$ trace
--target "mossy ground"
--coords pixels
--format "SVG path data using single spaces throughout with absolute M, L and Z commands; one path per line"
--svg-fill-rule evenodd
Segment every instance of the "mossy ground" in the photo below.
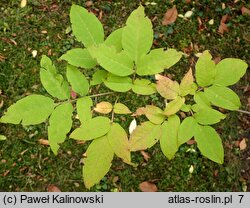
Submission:
M 234 112 L 228 114 L 228 118 L 215 127 L 221 135 L 225 150 L 225 161 L 224 165 L 219 165 L 205 158 L 200 154 L 195 145 L 182 145 L 174 160 L 168 161 L 161 152 L 158 145 L 146 151 L 151 157 L 147 163 L 140 153 L 133 153 L 133 160 L 140 165 L 134 168 L 123 163 L 118 159 L 114 160 L 111 170 L 99 185 L 94 186 L 90 191 L 139 191 L 139 184 L 144 181 L 153 181 L 157 186 L 159 191 L 242 191 L 246 189 L 250 190 L 250 171 L 249 118 L 245 115 Z M 70 32 L 69 9 L 72 3 L 85 6 L 85 1 L 57 0 L 30 0 L 25 8 L 20 8 L 20 0 L 0 0 L 0 80 L 1 98 L 4 102 L 1 111 L 1 115 L 7 107 L 22 97 L 32 93 L 47 94 L 40 84 L 39 75 L 39 62 L 42 54 L 47 54 L 55 61 L 69 49 L 79 46 Z M 173 76 L 175 80 L 180 80 L 189 67 L 193 67 L 196 60 L 196 54 L 205 50 L 210 50 L 214 57 L 234 57 L 244 59 L 250 66 L 250 18 L 241 14 L 240 9 L 243 5 L 248 6 L 244 0 L 237 3 L 230 1 L 213 1 L 201 0 L 188 4 L 184 1 L 169 1 L 155 0 L 156 5 L 147 4 L 146 13 L 153 21 L 155 36 L 154 47 L 171 47 L 190 55 L 184 58 L 167 73 Z M 89 191 L 84 188 L 82 180 L 82 156 L 87 146 L 68 139 L 61 147 L 58 156 L 54 156 L 47 146 L 39 145 L 38 140 L 47 137 L 45 125 L 33 126 L 26 127 L 1 124 L 0 133 L 6 135 L 8 139 L 0 144 L 0 189 L 7 191 L 46 191 L 49 184 L 54 184 L 63 191 Z M 123 26 L 128 15 L 139 5 L 139 1 L 117 1 L 94 1 L 90 9 L 100 16 L 107 34 L 117 28 Z M 163 102 L 156 96 L 150 96 L 140 97 L 132 94 L 126 95 L 120 95 L 120 100 L 128 105 L 134 111 L 136 106 L 143 106 L 147 103 L 154 103 L 160 107 Z M 176 22 L 169 26 L 162 26 L 161 21 L 167 8 L 171 8 L 175 4 L 180 15 L 194 8 L 194 15 L 186 20 L 179 17 Z M 242 78 L 241 82 L 232 88 L 240 95 L 243 109 L 247 110 L 249 93 L 249 73 Z M 223 35 L 217 32 L 221 17 L 227 13 L 231 17 L 228 23 L 229 31 Z M 248 145 L 246 150 L 240 151 L 235 142 L 243 138 L 247 139 Z M 120 117 L 125 127 L 133 119 L 129 117 Z M 60 71 L 64 72 L 63 63 L 58 63 Z M 32 50 L 37 50 L 39 55 L 32 57 Z M 189 171 L 191 165 L 195 166 L 192 175 Z M 214 19 L 214 25 L 208 24 L 209 19 Z M 201 19 L 203 25 L 199 26 L 197 18 Z M 225 3 L 226 8 L 222 10 L 222 3 Z M 144 4 L 154 1 L 140 1 Z

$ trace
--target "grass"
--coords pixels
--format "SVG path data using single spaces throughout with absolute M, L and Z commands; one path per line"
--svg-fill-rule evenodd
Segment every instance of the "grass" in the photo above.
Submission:
M 126 165 L 116 158 L 113 163 L 111 170 L 98 185 L 94 186 L 90 191 L 139 191 L 139 184 L 144 181 L 151 181 L 155 183 L 160 191 L 235 191 L 250 190 L 249 165 L 249 148 L 241 152 L 234 142 L 244 138 L 249 139 L 248 116 L 233 112 L 228 115 L 227 119 L 215 127 L 223 139 L 225 151 L 225 163 L 221 166 L 201 156 L 195 145 L 182 145 L 174 160 L 168 161 L 161 152 L 158 145 L 146 151 L 150 156 L 148 163 L 140 153 L 132 153 L 133 160 L 139 164 L 137 168 Z M 41 86 L 39 78 L 39 62 L 42 54 L 47 54 L 55 61 L 69 49 L 80 46 L 74 39 L 70 32 L 69 9 L 72 3 L 86 6 L 84 1 L 37 0 L 30 1 L 25 8 L 20 8 L 19 1 L 13 0 L 3 0 L 0 4 L 0 58 L 0 86 L 2 92 L 0 99 L 4 101 L 3 106 L 0 110 L 0 115 L 13 103 L 24 96 L 33 93 L 47 94 Z M 194 14 L 189 20 L 178 18 L 174 24 L 167 26 L 161 26 L 162 18 L 167 9 L 174 5 L 168 1 L 155 0 L 156 5 L 146 5 L 146 13 L 154 22 L 155 39 L 154 47 L 171 47 L 190 54 L 167 72 L 179 81 L 183 75 L 197 60 L 195 54 L 206 49 L 210 50 L 214 57 L 234 57 L 246 60 L 250 65 L 250 41 L 248 37 L 250 32 L 249 17 L 241 15 L 240 11 L 241 5 L 249 6 L 242 1 L 233 5 L 231 1 L 200 1 L 193 4 L 187 4 L 183 1 L 175 1 L 178 11 L 181 15 L 195 7 Z M 84 188 L 82 180 L 82 156 L 86 149 L 86 145 L 78 144 L 74 141 L 68 139 L 61 147 L 58 156 L 54 156 L 47 146 L 39 145 L 38 140 L 47 137 L 45 125 L 32 126 L 26 127 L 1 124 L 0 133 L 5 135 L 9 138 L 0 144 L 0 189 L 7 191 L 46 191 L 50 184 L 54 184 L 63 191 L 89 191 Z M 139 5 L 139 1 L 94 1 L 91 9 L 97 13 L 102 10 L 102 22 L 107 33 L 122 26 L 130 13 Z M 156 96 L 139 97 L 131 93 L 127 95 L 121 95 L 119 99 L 135 111 L 135 106 L 144 106 L 147 102 L 152 102 L 159 106 L 163 105 L 161 99 Z M 243 109 L 247 110 L 249 91 L 243 91 L 249 83 L 249 72 L 240 82 L 232 88 L 240 95 Z M 228 13 L 231 17 L 228 24 L 230 31 L 221 36 L 217 31 L 221 17 Z M 119 117 L 124 120 L 123 125 L 127 127 L 132 119 L 128 117 Z M 199 31 L 198 17 L 202 19 L 205 29 Z M 58 63 L 59 70 L 64 73 L 64 63 Z M 32 50 L 37 50 L 39 55 L 32 57 Z M 192 174 L 188 171 L 191 165 L 195 168 Z M 95 101 L 111 99 L 112 97 L 99 98 Z M 207 24 L 210 19 L 214 19 L 214 25 Z M 226 9 L 221 9 L 222 2 L 226 3 Z

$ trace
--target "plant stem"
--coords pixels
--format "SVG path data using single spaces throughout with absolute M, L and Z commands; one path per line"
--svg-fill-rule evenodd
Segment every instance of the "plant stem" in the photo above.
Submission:
M 116 93 L 114 92 L 105 92 L 107 93 L 103 93 L 91 95 L 88 97 L 95 97 L 107 95 Z
M 250 112 L 249 111 L 241 110 L 234 110 L 241 113 L 250 115 Z

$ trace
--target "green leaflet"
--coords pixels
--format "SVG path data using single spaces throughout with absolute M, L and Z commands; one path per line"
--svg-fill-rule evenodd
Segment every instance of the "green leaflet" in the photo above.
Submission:
M 119 92 L 124 92 L 129 91 L 132 87 L 132 79 L 128 77 L 121 77 L 110 74 L 109 74 L 107 78 L 104 82 L 105 86 L 112 90 Z
M 124 50 L 127 51 L 136 64 L 141 56 L 148 53 L 152 45 L 153 41 L 153 35 L 152 24 L 149 18 L 145 17 L 144 10 L 143 6 L 139 6 L 138 8 L 131 13 L 126 22 L 126 25 L 123 30 L 122 39 L 122 45 Z
M 224 119 L 226 116 L 220 112 L 211 108 L 206 108 L 202 109 L 196 113 L 194 115 L 195 120 L 200 124 L 207 125 L 211 125 L 220 122 L 220 120 Z
M 178 131 L 178 139 L 177 143 L 178 147 L 190 140 L 194 135 L 194 129 L 197 127 L 197 123 L 193 117 L 188 117 L 184 119 L 180 125 Z
M 214 80 L 216 73 L 215 64 L 213 60 L 212 61 L 212 57 L 208 51 L 205 51 L 199 58 L 197 62 L 195 67 L 196 69 L 196 74 L 195 74 L 198 85 L 203 87 L 211 85 L 214 81 Z
M 88 81 L 84 75 L 75 67 L 70 65 L 68 65 L 66 74 L 67 78 L 71 85 L 73 90 L 77 93 L 83 96 L 87 94 L 88 94 L 89 90 L 89 85 Z
M 105 136 L 92 141 L 87 150 L 86 153 L 87 158 L 84 159 L 83 173 L 83 177 L 85 186 L 89 189 L 90 188 L 94 185 L 100 182 L 101 179 L 106 175 L 109 170 L 110 169 L 114 154 L 113 149 L 112 149 L 106 136 Z
M 165 120 L 165 116 L 163 115 L 163 111 L 159 108 L 155 106 L 151 105 L 147 105 L 144 109 L 144 113 L 145 115 L 149 120 L 150 121 L 155 124 L 160 124 Z
M 195 85 L 192 73 L 192 69 L 190 67 L 190 70 L 186 73 L 184 77 L 181 81 L 180 86 L 180 94 L 181 96 L 185 96 L 193 92 L 194 90 L 194 83 Z
M 108 140 L 115 154 L 122 159 L 123 159 L 123 161 L 129 164 L 131 163 L 131 156 L 129 148 L 129 143 L 127 135 L 124 129 L 117 123 L 113 123 L 111 126 L 111 128 L 107 135 Z
M 242 76 L 246 73 L 246 70 L 248 66 L 245 62 L 239 59 L 233 58 L 226 58 L 219 62 L 216 66 L 216 75 L 213 84 L 216 84 L 222 86 L 227 86 L 232 85 L 239 81 Z
M 136 79 L 133 84 L 132 89 L 132 91 L 136 93 L 136 94 L 145 95 L 150 95 L 155 93 L 156 91 L 156 89 L 155 84 L 150 82 L 149 80 L 145 79 Z
M 2 135 L 0 135 L 0 141 L 3 141 L 7 139 L 6 136 Z
M 131 151 L 145 150 L 146 149 L 151 147 L 158 141 L 161 134 L 161 125 L 156 125 L 148 121 L 143 123 L 139 126 L 137 126 L 130 136 L 129 142 L 130 150 Z
M 84 8 L 77 5 L 73 5 L 71 6 L 70 15 L 70 20 L 72 25 L 72 29 L 73 33 L 77 40 L 83 43 L 85 47 L 88 47 L 93 45 L 97 45 L 103 42 L 104 42 L 104 32 L 102 24 L 94 14 L 90 13 Z
M 90 85 L 92 85 L 92 86 L 100 84 L 107 78 L 108 72 L 104 70 L 98 70 L 93 74 L 92 81 L 91 79 Z
M 197 92 L 194 96 L 194 100 L 201 108 L 205 108 L 209 107 L 209 108 L 211 107 L 211 103 L 210 102 L 206 96 L 207 95 L 203 92 Z
M 210 102 L 214 105 L 220 107 L 230 110 L 238 110 L 241 105 L 240 100 L 238 96 L 235 92 L 230 89 L 226 87 L 220 86 L 215 86 L 215 85 L 205 89 L 205 95 Z
M 90 69 L 96 66 L 97 63 L 96 60 L 94 60 L 87 49 L 80 48 L 76 48 L 68 51 L 60 57 L 60 60 L 65 60 L 70 64 L 74 66 L 83 68 L 88 69 Z
M 110 46 L 108 47 L 114 46 L 116 50 L 116 52 L 120 52 L 122 49 L 122 36 L 123 28 L 119 28 L 121 29 L 118 29 L 114 31 L 109 35 L 105 41 L 105 45 Z
M 180 110 L 184 112 L 189 112 L 191 109 L 191 105 L 189 104 L 187 105 L 184 103 L 181 108 Z
M 47 97 L 40 95 L 30 95 L 24 98 L 23 98 L 12 105 L 8 108 L 6 113 L 1 117 L 0 122 L 5 123 L 19 124 L 21 122 L 23 126 L 24 125 L 32 125 L 39 124 L 43 122 L 47 119 L 54 109 L 55 105 L 53 100 Z
M 178 142 L 177 144 L 178 138 L 178 131 L 180 124 L 180 120 L 178 116 L 176 115 L 174 115 L 170 117 L 169 116 L 168 120 L 163 123 L 161 127 L 162 131 L 162 133 L 160 139 L 160 143 L 161 149 L 164 154 L 169 160 L 173 159 L 175 154 L 178 150 Z
M 100 116 L 93 118 L 92 119 L 87 121 L 80 127 L 76 129 L 71 133 L 70 138 L 72 138 L 78 140 L 86 140 L 84 141 L 95 139 L 103 136 L 109 132 L 111 124 L 110 125 L 110 121 L 108 118 Z
M 131 112 L 127 106 L 121 103 L 115 103 L 114 108 L 114 113 L 119 114 L 131 114 Z
M 100 65 L 106 70 L 115 75 L 120 76 L 126 76 L 130 75 L 135 71 L 133 70 L 134 64 L 132 60 L 129 56 L 126 51 L 122 51 L 118 53 L 116 51 L 114 47 L 110 47 L 105 45 L 104 43 L 97 48 L 97 50 L 94 55 Z
M 169 116 L 174 114 L 178 112 L 181 108 L 185 102 L 185 98 L 180 97 L 178 96 L 177 98 L 168 103 L 164 111 L 164 115 Z
M 168 78 L 162 76 L 157 82 L 156 88 L 159 94 L 163 97 L 167 99 L 176 99 L 180 93 L 180 87 L 179 83 Z
M 52 62 L 47 56 L 43 55 L 41 61 L 40 66 L 41 64 L 40 75 L 40 79 L 43 86 L 49 94 L 61 100 L 69 99 L 70 97 L 70 91 L 68 83 L 64 80 L 62 75 L 57 73 L 55 66 L 52 63 Z
M 141 57 L 138 62 L 137 65 L 136 73 L 139 75 L 151 75 L 159 73 L 164 71 L 165 68 L 169 68 L 178 62 L 182 56 L 182 52 L 178 52 L 174 49 L 169 49 L 166 51 L 165 52 L 163 48 L 158 48 L 160 49 L 155 49 L 150 51 L 150 53 Z
M 84 123 L 89 121 L 90 119 L 91 121 L 92 115 L 91 108 L 93 105 L 92 99 L 89 97 L 88 96 L 78 99 L 76 104 L 77 112 L 79 119 L 81 122 L 81 124 L 85 124 Z
M 59 148 L 59 143 L 63 143 L 72 126 L 72 119 L 73 107 L 71 103 L 65 103 L 56 107 L 54 111 L 52 113 L 49 119 L 48 134 L 48 138 L 51 149 L 56 156 Z
M 212 127 L 208 126 L 203 126 L 199 125 L 196 129 L 195 127 L 195 134 L 194 136 L 197 143 L 199 149 L 204 156 L 213 161 L 220 164 L 223 164 L 224 158 L 224 151 L 221 139 L 219 135 L 217 133 Z

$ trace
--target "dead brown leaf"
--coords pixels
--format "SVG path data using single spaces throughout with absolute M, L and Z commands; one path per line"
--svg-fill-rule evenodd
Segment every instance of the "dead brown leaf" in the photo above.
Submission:
M 239 146 L 240 150 L 245 150 L 247 146 L 246 141 L 246 139 L 244 138 L 240 141 Z
M 47 189 L 48 192 L 61 192 L 61 190 L 56 186 L 52 184 L 53 185 L 49 185 Z
M 149 153 L 146 152 L 142 150 L 142 151 L 139 152 L 142 154 L 142 155 L 145 161 L 147 161 L 151 158 L 150 157 Z
M 162 25 L 168 25 L 175 22 L 177 18 L 178 14 L 178 12 L 175 6 L 172 8 L 167 10 L 164 16 L 162 23 Z
M 90 7 L 94 4 L 93 3 L 92 1 L 88 1 L 85 3 L 86 7 Z
M 196 141 L 192 139 L 186 142 L 188 145 L 192 145 L 196 143 Z
M 49 141 L 44 139 L 40 139 L 38 140 L 39 144 L 40 144 L 44 145 L 49 146 Z
M 218 64 L 221 60 L 221 57 L 216 57 L 212 60 L 216 63 L 214 64 Z
M 139 186 L 140 190 L 143 192 L 157 192 L 158 189 L 157 186 L 153 183 L 146 181 L 144 182 L 142 182 Z
M 224 32 L 228 32 L 229 30 L 226 24 L 226 23 L 229 18 L 229 16 L 227 15 L 223 15 L 225 16 L 222 16 L 220 23 L 220 25 L 218 31 L 219 33 L 224 34 Z
M 245 15 L 250 15 L 250 9 L 247 8 L 243 6 L 241 9 L 242 14 Z

